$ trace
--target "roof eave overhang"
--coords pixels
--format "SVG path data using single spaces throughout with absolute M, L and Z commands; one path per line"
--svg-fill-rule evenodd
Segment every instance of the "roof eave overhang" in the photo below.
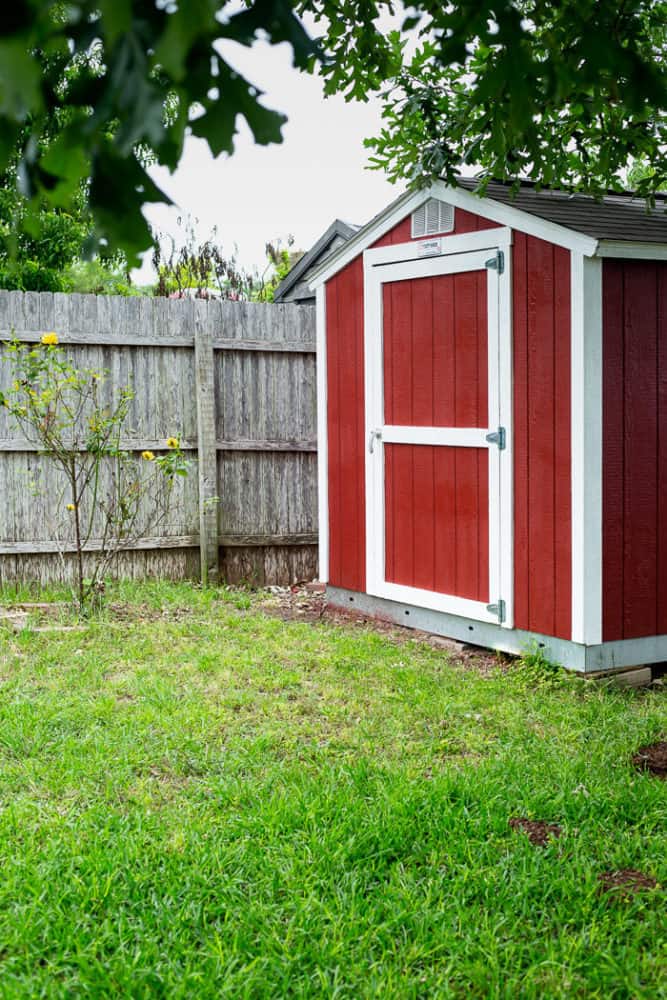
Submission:
M 667 260 L 667 244 L 630 241 L 608 240 L 603 239 L 599 241 L 597 256 L 604 258 L 621 259 Z
M 480 215 L 492 221 L 589 257 L 595 256 L 598 250 L 598 241 L 594 238 L 483 196 L 476 195 L 461 188 L 448 185 L 437 180 L 427 188 L 416 191 L 409 191 L 394 201 L 313 272 L 309 286 L 313 291 L 323 284 L 381 237 L 400 221 L 432 196 L 448 202 L 458 208 Z

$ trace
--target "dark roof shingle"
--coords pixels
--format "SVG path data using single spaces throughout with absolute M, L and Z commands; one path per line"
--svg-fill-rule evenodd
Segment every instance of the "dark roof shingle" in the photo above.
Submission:
M 514 196 L 509 185 L 491 180 L 485 192 L 486 197 L 599 240 L 615 240 L 651 243 L 667 243 L 667 204 L 664 199 L 658 198 L 653 211 L 647 211 L 646 202 L 631 193 L 625 194 L 611 194 L 598 201 L 590 196 L 559 191 L 542 190 L 537 191 L 532 184 L 523 182 Z M 477 182 L 471 178 L 459 178 L 459 185 L 470 192 L 475 189 Z

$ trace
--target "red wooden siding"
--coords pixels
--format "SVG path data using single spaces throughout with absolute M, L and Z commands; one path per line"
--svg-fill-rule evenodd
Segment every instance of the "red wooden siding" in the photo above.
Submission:
M 603 641 L 667 634 L 667 433 L 667 263 L 655 261 L 618 261 L 604 261 L 603 268 Z
M 330 584 L 361 592 L 365 590 L 365 462 L 363 304 L 363 260 L 358 257 L 331 279 L 326 286 L 328 429 L 329 474 L 328 479 L 329 507 L 329 578 Z
M 396 282 L 384 285 L 384 377 L 385 422 L 393 425 L 480 427 L 488 426 L 487 323 L 486 272 L 479 271 Z
M 387 283 L 383 289 L 385 422 L 406 426 L 488 427 L 487 314 L 487 274 L 480 271 Z M 488 452 L 484 449 L 413 445 L 385 445 L 386 579 L 391 582 L 488 602 Z
M 514 232 L 513 257 L 514 436 L 515 575 L 515 627 L 564 638 L 571 637 L 571 484 L 570 455 L 570 252 L 523 233 Z
M 423 446 L 390 444 L 385 446 L 386 560 L 386 579 L 391 582 L 481 601 L 488 602 L 488 454 L 486 449 Z

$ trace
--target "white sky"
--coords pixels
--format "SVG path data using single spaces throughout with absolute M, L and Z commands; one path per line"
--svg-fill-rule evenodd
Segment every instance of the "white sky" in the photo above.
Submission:
M 320 79 L 302 74 L 291 67 L 291 50 L 287 45 L 273 46 L 259 42 L 250 50 L 237 46 L 228 57 L 244 76 L 266 93 L 261 102 L 287 115 L 282 145 L 256 146 L 245 123 L 241 124 L 234 154 L 213 159 L 204 141 L 191 137 L 177 171 L 172 175 L 162 167 L 151 170 L 155 180 L 173 199 L 177 207 L 150 206 L 145 210 L 150 222 L 162 231 L 178 235 L 177 216 L 189 214 L 199 220 L 197 233 L 205 239 L 214 225 L 218 227 L 218 240 L 229 253 L 236 243 L 243 265 L 263 269 L 265 241 L 293 234 L 296 248 L 307 250 L 335 218 L 361 225 L 401 193 L 401 188 L 389 184 L 380 172 L 366 169 L 369 152 L 363 148 L 363 139 L 378 133 L 380 125 L 380 106 L 377 97 L 366 104 L 346 103 L 342 97 L 324 98 Z M 151 269 L 147 260 L 135 277 L 140 283 L 152 280 Z

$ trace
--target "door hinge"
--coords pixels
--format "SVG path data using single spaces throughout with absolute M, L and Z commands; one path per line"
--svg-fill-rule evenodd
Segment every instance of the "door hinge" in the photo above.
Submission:
M 485 267 L 491 269 L 496 269 L 499 275 L 504 272 L 504 251 L 498 250 L 493 257 L 490 258 L 485 261 Z
M 502 624 L 506 619 L 506 608 L 504 600 L 500 599 L 497 603 L 487 605 L 486 610 L 491 614 L 497 616 L 499 624 Z
M 496 444 L 500 450 L 504 450 L 506 447 L 506 432 L 505 428 L 501 426 L 502 427 L 498 427 L 497 431 L 486 434 L 485 439 L 489 444 Z

